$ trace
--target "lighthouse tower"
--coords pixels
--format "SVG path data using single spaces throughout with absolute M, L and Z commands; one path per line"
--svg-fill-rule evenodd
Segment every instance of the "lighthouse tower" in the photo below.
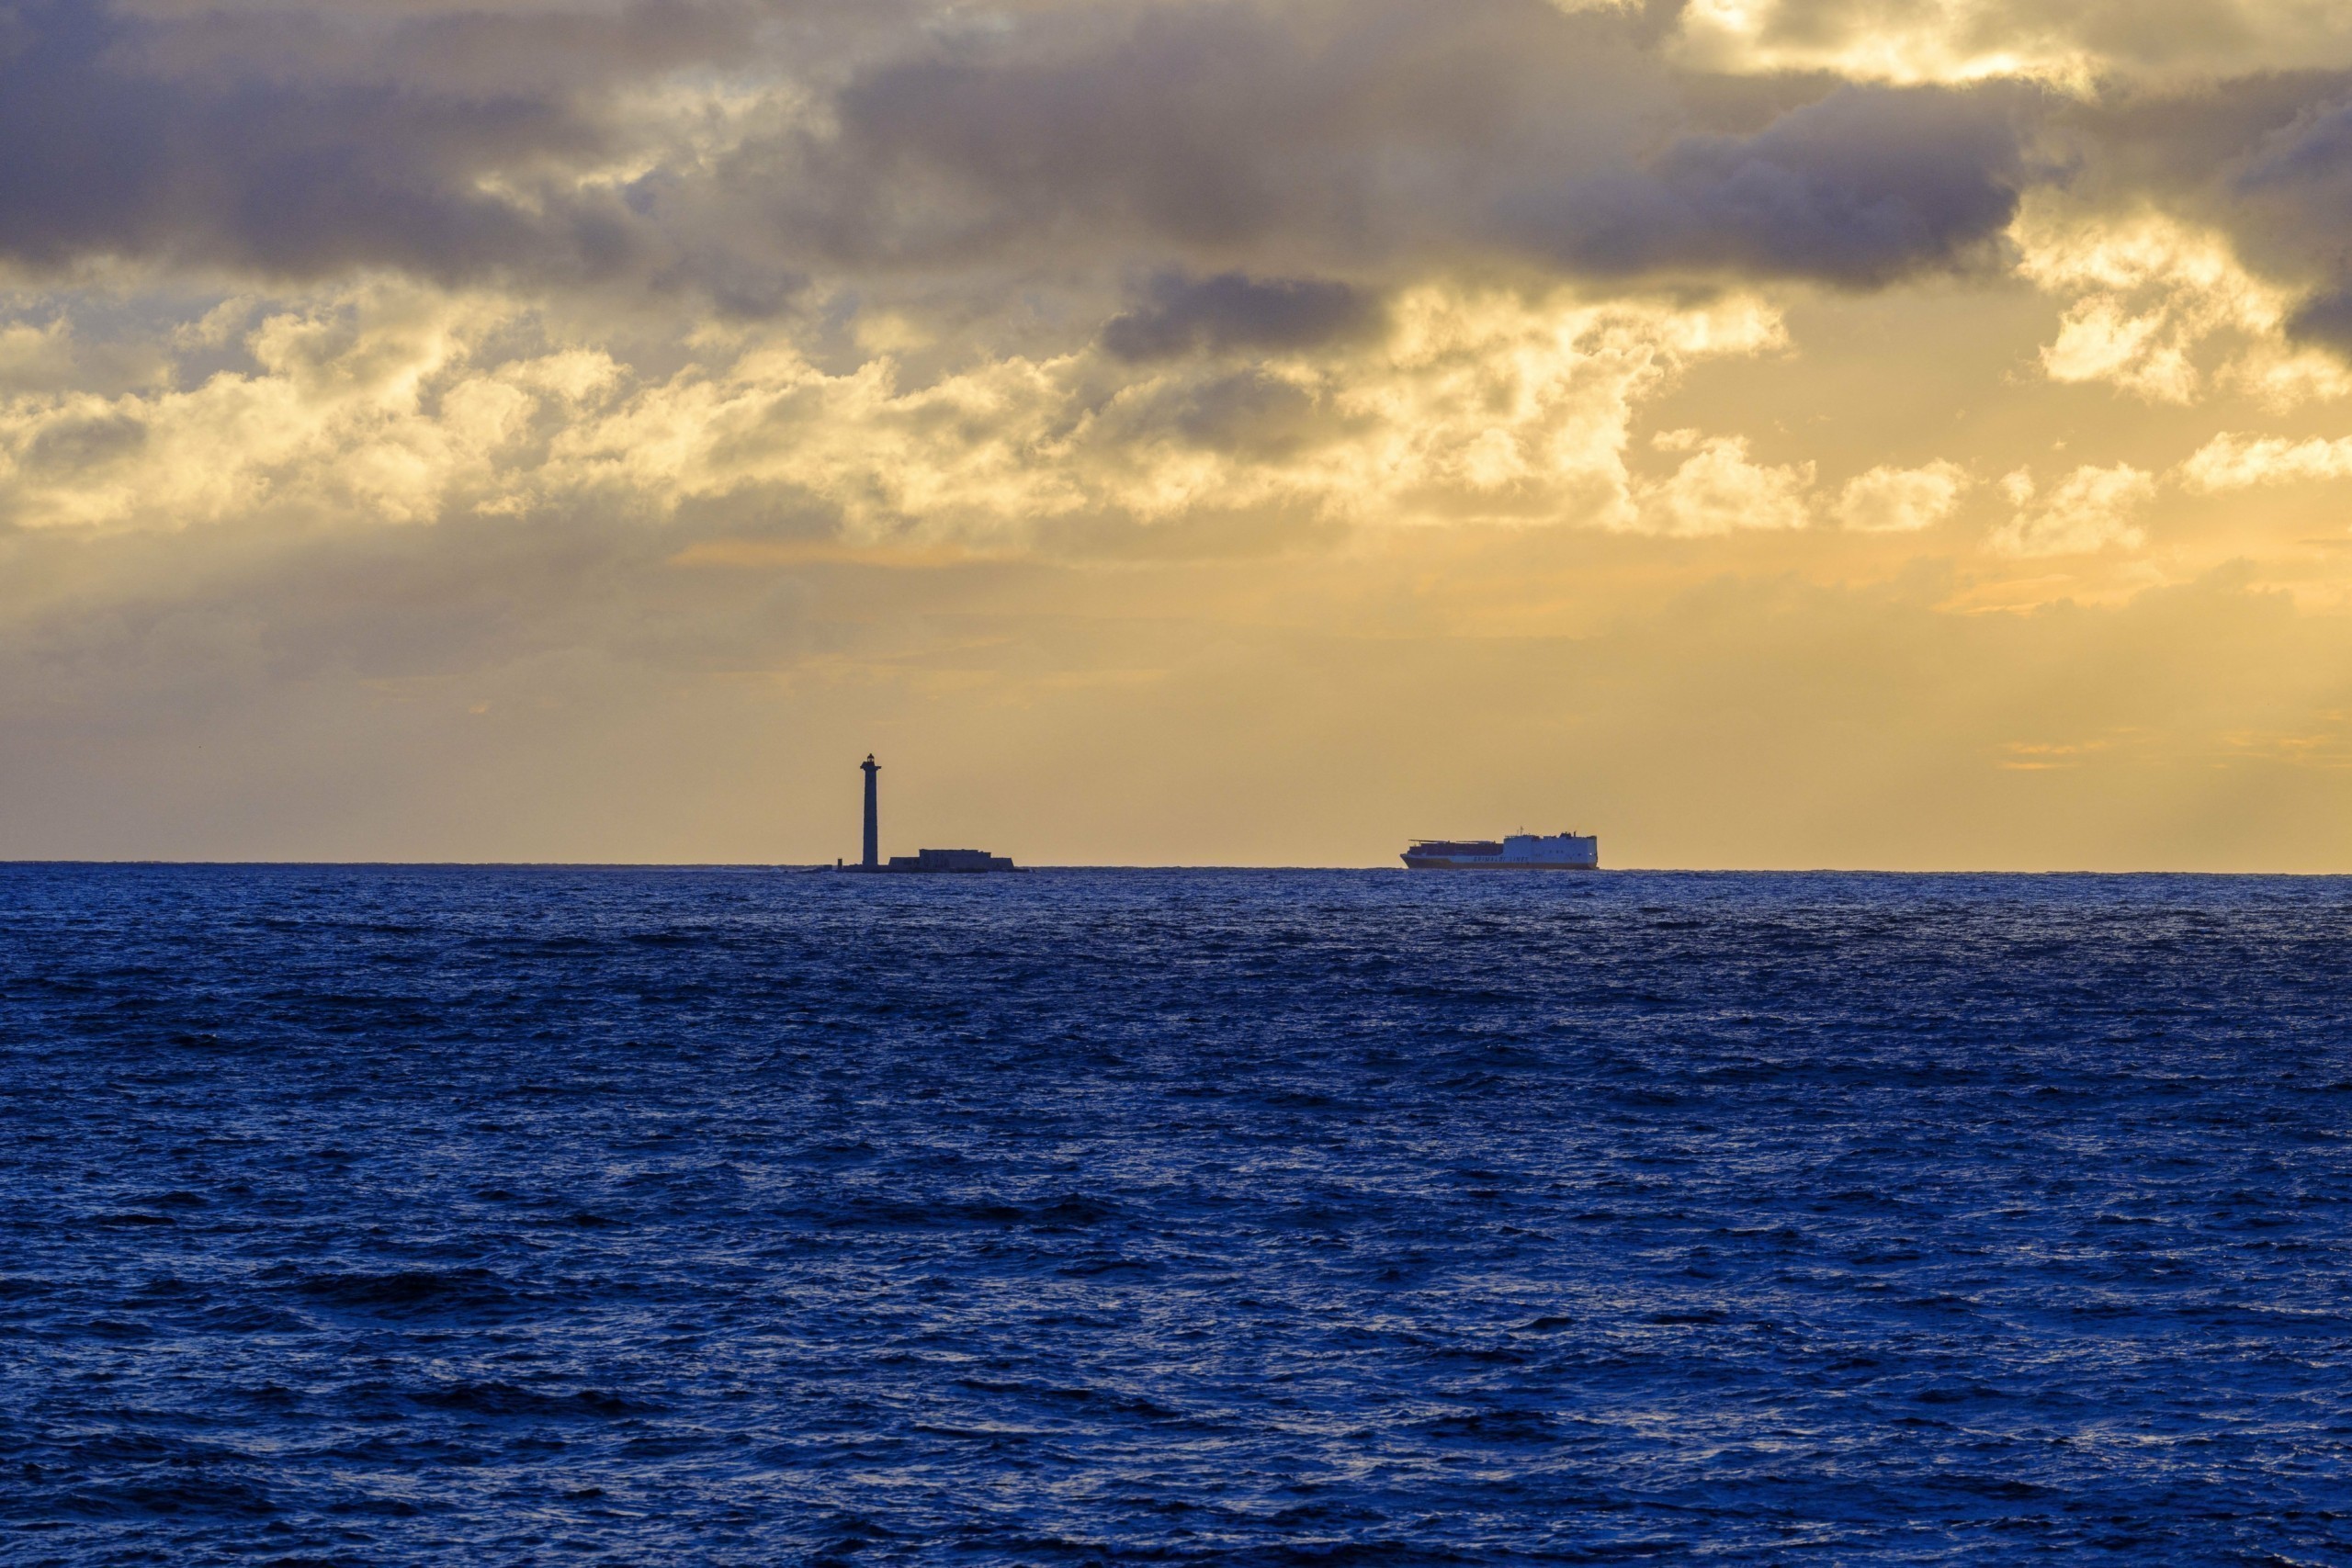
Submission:
M 861 766 L 865 776 L 864 803 L 864 827 L 862 868 L 867 871 L 879 870 L 877 782 L 878 765 L 871 753 Z

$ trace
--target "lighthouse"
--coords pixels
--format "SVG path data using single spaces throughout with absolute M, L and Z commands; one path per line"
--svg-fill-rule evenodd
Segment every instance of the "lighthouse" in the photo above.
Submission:
M 870 753 L 861 766 L 865 775 L 863 852 L 862 868 L 869 872 L 880 869 L 878 848 L 878 806 L 877 784 L 878 764 Z
M 973 849 L 922 849 L 917 855 L 893 857 L 886 863 L 879 855 L 877 785 L 878 764 L 871 753 L 860 766 L 865 776 L 863 857 L 859 870 L 865 872 L 916 873 L 966 873 L 1011 872 L 1020 870 L 1012 860 Z

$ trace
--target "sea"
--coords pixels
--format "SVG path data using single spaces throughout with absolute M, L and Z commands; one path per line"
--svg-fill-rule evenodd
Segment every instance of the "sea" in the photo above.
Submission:
M 786 869 L 0 866 L 0 1563 L 28 1564 L 670 1564 L 2352 1563 L 2352 882 L 2318 878 L 1170 871 L 865 877 Z

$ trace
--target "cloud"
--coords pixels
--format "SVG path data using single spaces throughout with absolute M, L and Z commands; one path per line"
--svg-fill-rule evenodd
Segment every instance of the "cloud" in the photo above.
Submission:
M 1247 6 L 1170 2 L 963 39 L 865 71 L 842 89 L 827 130 L 745 144 L 720 178 L 844 264 L 903 265 L 1005 257 L 1049 245 L 1080 256 L 1104 246 L 1251 261 L 1251 270 L 1288 270 L 1304 257 L 1358 267 L 1419 266 L 1484 256 L 1601 277 L 1684 272 L 1815 277 L 1859 288 L 1984 261 L 2031 180 L 2020 134 L 2033 100 L 2014 91 L 1849 89 L 1798 106 L 1752 131 L 1723 132 L 1697 123 L 1632 17 L 1610 7 L 1568 15 L 1532 0 L 1468 0 L 1439 9 L 1398 0 Z
M 711 10 L 653 1 L 595 16 L 425 15 L 403 19 L 386 7 L 277 13 L 139 8 L 76 0 L 17 0 L 6 11 L 7 47 L 0 51 L 0 257 L 47 268 L 91 256 L 141 257 L 309 277 L 364 266 L 392 266 L 447 280 L 509 268 L 577 278 L 622 268 L 639 242 L 618 196 L 564 177 L 616 151 L 610 129 L 581 96 L 614 77 L 673 64 L 719 44 Z M 303 42 L 382 48 L 387 64 L 359 74 L 328 69 Z M 520 65 L 535 45 L 560 59 L 501 80 L 484 62 L 497 57 Z M 224 37 L 252 43 L 252 53 L 221 48 Z M 413 49 L 421 34 L 438 40 L 435 50 Z
M 2227 235 L 2146 208 L 2126 214 L 2068 214 L 2054 201 L 2030 205 L 2017 229 L 2020 274 L 2050 292 L 2071 298 L 2055 339 L 2040 352 L 2042 371 L 2056 382 L 2106 382 L 2152 401 L 2187 405 L 2201 400 L 2213 381 L 2278 410 L 2352 392 L 2352 377 L 2329 357 L 2292 343 L 2292 291 L 2256 276 L 2241 264 Z
M 700 0 L 297 4 L 289 0 L 10 0 L 0 75 L 0 262 L 53 274 L 96 258 L 227 270 L 276 286 L 393 270 L 446 286 L 678 292 L 752 315 L 786 311 L 828 277 L 978 302 L 1051 269 L 1067 301 L 1115 276 L 1168 276 L 1111 334 L 1140 358 L 1257 332 L 1347 332 L 1380 295 L 1446 274 L 1501 266 L 1566 277 L 1802 277 L 1866 288 L 1990 260 L 2019 192 L 2041 177 L 2022 152 L 2036 101 L 2011 89 L 1805 89 L 1734 128 L 1659 53 L 1671 6 L 1562 9 L 1537 0 L 1044 0 L 981 14 L 949 0 L 883 0 L 860 7 Z
M 1783 116 L 1754 136 L 1692 135 L 1674 143 L 1648 167 L 1566 186 L 1555 195 L 1513 195 L 1506 204 L 1536 214 L 1519 226 L 1539 248 L 1567 265 L 1605 273 L 1717 267 L 1750 276 L 1810 277 L 1850 287 L 1879 287 L 1911 273 L 1959 269 L 1989 262 L 2030 180 L 2012 104 L 2003 95 L 1848 87 Z
M 1861 532 L 1908 532 L 1925 529 L 1944 521 L 1955 511 L 1971 480 L 1963 469 L 1951 462 L 1939 460 L 1920 468 L 1908 469 L 1880 466 L 1854 478 L 1842 490 L 1834 513 L 1844 527 Z
M 2157 493 L 2154 477 L 2126 463 L 2106 468 L 2081 466 L 2045 495 L 2038 496 L 2030 475 L 2016 472 L 2004 480 L 2004 490 L 2019 507 L 2013 518 L 1995 533 L 1992 542 L 1997 552 L 2029 558 L 2084 555 L 2118 547 L 2137 547 L 2145 538 L 2134 519 Z
M 2346 220 L 2347 199 L 2352 201 L 2352 99 L 2338 81 L 2256 142 L 2231 171 L 2228 190 L 2238 220 L 2273 256 L 2323 274 L 2326 279 L 2298 305 L 2287 325 L 2296 338 L 2352 354 L 2352 276 L 2343 263 L 2344 248 L 2352 239 L 2352 223 Z
M 1206 514 L 1419 523 L 1470 519 L 1639 526 L 1623 454 L 1634 412 L 1699 362 L 1780 347 L 1779 319 L 1750 299 L 1606 305 L 1421 288 L 1396 297 L 1383 331 L 1247 368 L 1182 359 L 1138 367 L 1095 344 L 1054 355 L 983 357 L 948 373 L 915 378 L 888 353 L 828 368 L 784 322 L 652 344 L 640 361 L 617 357 L 588 326 L 494 293 L 453 294 L 386 280 L 264 311 L 238 334 L 241 367 L 115 393 L 34 390 L 0 398 L 0 519 L 19 527 L 158 531 L 268 520 L 290 525 L 384 526 L 552 513 L 660 521 L 736 496 L 766 496 L 850 537 L 1033 541 L 1052 526 L 1147 525 Z M 214 311 L 167 333 L 191 364 L 220 354 Z M 1695 470 L 1681 510 L 1659 513 L 1675 528 L 1704 511 Z
M 0 509 L 16 526 L 155 530 L 255 519 L 401 524 L 569 508 L 662 519 L 733 496 L 782 496 L 850 536 L 1026 539 L 1196 518 L 1569 523 L 1695 535 L 1799 526 L 1813 512 L 1811 462 L 1756 463 L 1743 438 L 1705 438 L 1660 480 L 1626 462 L 1631 419 L 1702 362 L 1781 351 L 1781 284 L 1882 288 L 1924 274 L 2007 264 L 2069 302 L 2046 371 L 2177 400 L 2219 381 L 2281 402 L 2352 385 L 2285 338 L 2294 291 L 2252 271 L 2227 229 L 2088 194 L 2019 204 L 2053 169 L 2041 144 L 2062 107 L 2089 146 L 2125 120 L 2014 83 L 1912 86 L 1700 80 L 1668 62 L 1673 7 L 1388 0 L 1046 0 L 978 14 L 933 0 L 887 0 L 853 17 L 802 5 L 369 0 L 334 10 L 259 0 L 67 7 L 30 0 L 5 60 L 62 127 L 0 176 L 0 244 L 52 265 L 107 254 L 131 281 L 199 275 L 184 311 L 101 376 L 86 322 L 179 306 L 33 298 L 0 334 Z M 1871 468 L 1833 500 L 1849 528 L 1924 527 L 1957 502 L 1957 468 Z M 1788 6 L 1760 37 L 1794 39 L 1838 18 Z M 2272 149 L 2279 172 L 2326 162 L 2315 121 L 2298 161 Z
M 2330 349 L 2340 357 L 2352 352 L 2352 314 L 2342 303 L 2352 292 L 2343 259 L 2352 241 L 2352 77 L 2339 59 L 2327 70 L 2304 69 L 2230 80 L 2186 83 L 2169 90 L 2113 94 L 2109 100 L 2068 113 L 2062 127 L 2080 172 L 2079 193 L 2109 211 L 2157 209 L 2226 238 L 2233 259 L 2278 297 L 2260 306 L 2290 342 Z
M 754 314 L 785 310 L 827 277 L 977 302 L 1052 276 L 1064 306 L 1122 276 L 1355 289 L 1366 299 L 1464 269 L 1532 268 L 1556 278 L 1798 278 L 1871 289 L 1932 273 L 1998 266 L 2021 197 L 2060 180 L 2109 215 L 2152 202 L 2233 242 L 2244 266 L 2302 305 L 2280 321 L 2314 344 L 2340 336 L 2348 81 L 2308 67 L 2352 65 L 2352 28 L 2323 8 L 2183 0 L 2158 9 L 1975 0 L 1894 7 L 1815 1 L 1566 6 L 1527 0 L 1038 0 L 982 12 L 947 0 L 879 0 L 856 7 L 700 0 L 301 4 L 294 0 L 11 0 L 0 72 L 0 259 L 50 270 L 104 256 L 312 280 L 389 267 L 450 285 L 680 290 Z M 2151 312 L 2100 288 L 2053 347 L 2053 373 L 2124 381 L 2151 397 L 2177 397 L 2198 305 Z M 1144 354 L 1240 318 L 1150 296 L 1118 333 Z M 2077 63 L 2107 85 L 2087 96 L 2050 91 Z M 2214 81 L 2215 62 L 2307 69 Z
M 2202 390 L 2203 375 L 2190 356 L 2208 338 L 2225 330 L 2256 336 L 2276 333 L 2282 324 L 2286 298 L 2247 275 L 2236 263 L 2224 238 L 2153 211 L 2068 224 L 2045 209 L 2020 224 L 2020 274 L 2046 289 L 2074 296 L 2055 340 L 2041 352 L 2043 371 L 2059 382 L 2108 381 L 2153 400 L 2188 403 Z
M 238 520 L 379 524 L 429 522 L 458 507 L 497 504 L 504 480 L 550 444 L 564 423 L 592 411 L 616 373 L 608 358 L 592 350 L 551 348 L 482 364 L 475 356 L 487 335 L 513 321 L 512 313 L 485 299 L 450 299 L 413 287 L 375 286 L 266 314 L 242 337 L 251 369 L 219 371 L 194 387 L 147 387 L 107 397 L 86 392 L 33 392 L 0 399 L 0 514 L 17 526 L 172 529 Z
M 2290 440 L 2224 433 L 2214 437 L 2182 464 L 2181 475 L 2192 488 L 2210 493 L 2286 482 L 2335 479 L 2352 477 L 2352 438 Z
M 1377 305 L 1344 283 L 1308 279 L 1256 280 L 1236 272 L 1194 281 L 1174 274 L 1153 280 L 1148 304 L 1114 319 L 1103 329 L 1102 344 L 1115 358 L 1144 363 L 1195 352 L 1220 353 L 1237 350 L 1283 352 L 1316 348 L 1343 338 L 1363 334 L 1378 324 Z
M 1859 5 L 1854 0 L 1690 0 L 1682 15 L 1677 52 L 1692 65 L 1751 73 L 1827 70 L 1850 78 L 1906 83 L 1973 81 L 1993 77 L 2027 77 L 2089 93 L 2115 82 L 2299 69 L 2352 62 L 2352 25 L 2333 6 L 2222 0 L 1925 0 Z
M 1744 436 L 1704 439 L 1671 477 L 1646 491 L 1641 515 L 1660 532 L 1681 536 L 1717 536 L 1741 531 L 1804 528 L 1812 519 L 1808 493 L 1815 479 L 1814 465 L 1771 466 L 1752 463 Z

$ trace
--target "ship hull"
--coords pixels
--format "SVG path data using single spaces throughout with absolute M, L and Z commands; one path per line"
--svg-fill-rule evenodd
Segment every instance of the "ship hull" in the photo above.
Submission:
M 1542 871 L 1593 872 L 1600 869 L 1597 863 L 1486 860 L 1457 860 L 1406 857 L 1404 863 L 1408 869 L 1420 871 Z

